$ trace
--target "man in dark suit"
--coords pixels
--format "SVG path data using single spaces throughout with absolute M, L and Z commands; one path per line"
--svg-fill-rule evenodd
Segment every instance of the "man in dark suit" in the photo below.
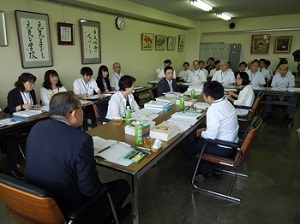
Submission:
M 38 185 L 48 190 L 54 194 L 63 213 L 66 216 L 80 206 L 96 196 L 101 190 L 104 185 L 98 178 L 94 156 L 93 142 L 92 137 L 78 128 L 82 125 L 83 117 L 83 113 L 80 101 L 73 93 L 61 92 L 53 96 L 50 102 L 50 119 L 42 121 L 35 125 L 30 132 L 27 142 L 26 180 L 31 183 Z M 116 180 L 105 184 L 108 188 L 108 191 L 111 195 L 113 201 L 116 206 L 117 212 L 121 210 L 122 205 L 130 191 L 129 184 L 124 180 Z M 89 212 L 83 219 L 83 223 L 101 223 L 107 218 L 109 209 L 109 203 L 108 199 L 101 199 Z
M 174 78 L 174 74 L 173 76 L 174 70 L 171 66 L 168 66 L 164 68 L 165 77 L 161 80 L 158 82 L 157 87 L 157 95 L 158 97 L 163 95 L 163 93 L 173 91 L 178 91 L 177 83 L 175 79 Z

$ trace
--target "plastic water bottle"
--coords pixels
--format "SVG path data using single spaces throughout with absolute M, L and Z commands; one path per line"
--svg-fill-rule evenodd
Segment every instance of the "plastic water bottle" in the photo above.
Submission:
M 184 97 L 182 95 L 180 99 L 180 103 L 179 107 L 181 111 L 184 111 L 185 107 Z
M 191 91 L 191 99 L 195 99 L 195 90 L 193 88 Z
M 139 121 L 137 121 L 135 127 L 135 144 L 138 145 L 142 145 L 143 141 L 142 134 L 142 126 Z
M 129 125 L 131 122 L 131 110 L 129 106 L 127 106 L 125 118 L 126 125 Z

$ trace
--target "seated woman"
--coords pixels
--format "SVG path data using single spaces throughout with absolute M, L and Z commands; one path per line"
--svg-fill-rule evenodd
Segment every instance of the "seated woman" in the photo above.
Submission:
M 125 117 L 125 113 L 128 105 L 132 111 L 136 111 L 140 109 L 137 103 L 134 99 L 134 97 L 132 93 L 134 88 L 134 82 L 137 80 L 133 77 L 128 75 L 125 75 L 120 78 L 119 83 L 119 91 L 113 95 L 109 101 L 108 106 L 108 111 L 106 117 L 107 119 L 111 119 L 116 118 Z
M 107 66 L 103 65 L 101 67 L 100 65 L 98 72 L 98 76 L 96 80 L 97 84 L 100 89 L 102 93 L 108 93 L 112 90 L 111 89 L 109 78 L 109 74 Z
M 18 81 L 15 84 L 15 88 L 8 93 L 8 97 L 7 98 L 8 102 L 8 106 L 5 109 L 5 113 L 11 114 L 18 111 L 31 109 L 36 108 L 40 108 L 40 106 L 37 102 L 35 92 L 33 88 L 36 80 L 36 77 L 30 73 L 23 73 L 18 77 Z
M 42 86 L 40 92 L 42 103 L 45 106 L 49 106 L 50 101 L 52 96 L 57 93 L 60 92 L 67 92 L 67 90 L 63 85 L 60 80 L 58 73 L 54 70 L 49 70 L 45 72 L 43 85 Z
M 240 94 L 237 94 L 231 91 L 228 91 L 228 100 L 229 100 L 235 105 L 246 106 L 251 107 L 253 103 L 255 97 L 254 92 L 251 85 L 249 85 L 250 81 L 248 74 L 245 72 L 238 72 L 236 78 L 237 85 L 242 89 L 239 93 Z M 248 109 L 236 109 L 237 115 L 240 116 L 246 116 L 248 113 Z M 236 100 L 234 99 L 235 97 L 236 99 Z

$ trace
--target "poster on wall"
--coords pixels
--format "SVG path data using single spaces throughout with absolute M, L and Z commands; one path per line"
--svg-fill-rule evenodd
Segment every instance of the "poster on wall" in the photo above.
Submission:
M 149 33 L 142 33 L 141 38 L 141 44 L 142 42 L 141 49 L 144 50 L 151 50 L 153 49 L 154 35 L 155 34 Z
M 251 54 L 267 54 L 269 49 L 270 36 L 272 35 L 266 34 L 260 34 L 258 35 L 252 35 L 251 44 Z
M 1 12 L 0 10 L 0 46 L 7 46 L 8 44 L 7 40 L 6 29 L 5 16 L 4 12 Z
M 49 18 L 47 14 L 42 14 L 38 13 L 15 10 L 15 14 L 17 29 L 19 45 L 21 57 L 22 67 L 25 68 L 44 67 L 48 67 L 53 65 L 52 56 L 50 35 Z
M 100 63 L 101 61 L 101 54 L 100 33 L 100 22 L 81 19 L 80 21 L 79 19 L 80 26 L 81 46 L 81 50 L 82 64 L 89 64 Z
M 292 41 L 292 36 L 276 36 L 275 38 L 274 53 L 278 53 L 289 54 L 290 52 L 291 45 Z

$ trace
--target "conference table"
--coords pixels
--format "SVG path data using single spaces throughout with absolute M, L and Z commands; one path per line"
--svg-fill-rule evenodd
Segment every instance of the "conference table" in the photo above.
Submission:
M 194 125 L 186 131 L 178 134 L 167 142 L 162 142 L 162 147 L 156 152 L 146 156 L 141 160 L 137 163 L 133 163 L 128 166 L 124 166 L 113 163 L 105 160 L 99 157 L 95 157 L 97 165 L 101 166 L 123 173 L 130 175 L 132 183 L 132 191 L 133 213 L 134 223 L 139 223 L 139 217 L 138 194 L 138 181 L 147 171 L 164 157 L 168 153 L 173 149 L 184 139 L 201 125 L 205 119 L 205 112 L 203 112 Z M 129 135 L 125 134 L 124 127 L 124 123 L 120 126 L 115 126 L 112 121 L 103 125 L 101 125 L 93 129 L 87 131 L 87 133 L 93 136 L 98 136 L 107 139 L 111 139 L 119 141 L 128 143 L 134 148 L 136 148 L 134 136 Z M 178 105 L 173 105 L 171 110 L 167 112 L 161 112 L 159 117 L 155 118 L 156 125 L 160 123 L 169 119 L 174 112 L 180 111 Z
M 262 92 L 265 94 L 265 98 L 263 99 L 267 99 L 268 96 L 283 96 L 286 98 L 292 98 L 292 101 L 290 102 L 286 101 L 274 100 L 263 100 L 262 103 L 263 104 L 279 105 L 284 106 L 291 106 L 293 107 L 293 111 L 295 112 L 297 105 L 297 100 L 300 93 L 300 88 L 284 88 L 264 87 L 256 87 L 258 88 L 254 88 L 254 92 L 256 95 L 260 92 Z

